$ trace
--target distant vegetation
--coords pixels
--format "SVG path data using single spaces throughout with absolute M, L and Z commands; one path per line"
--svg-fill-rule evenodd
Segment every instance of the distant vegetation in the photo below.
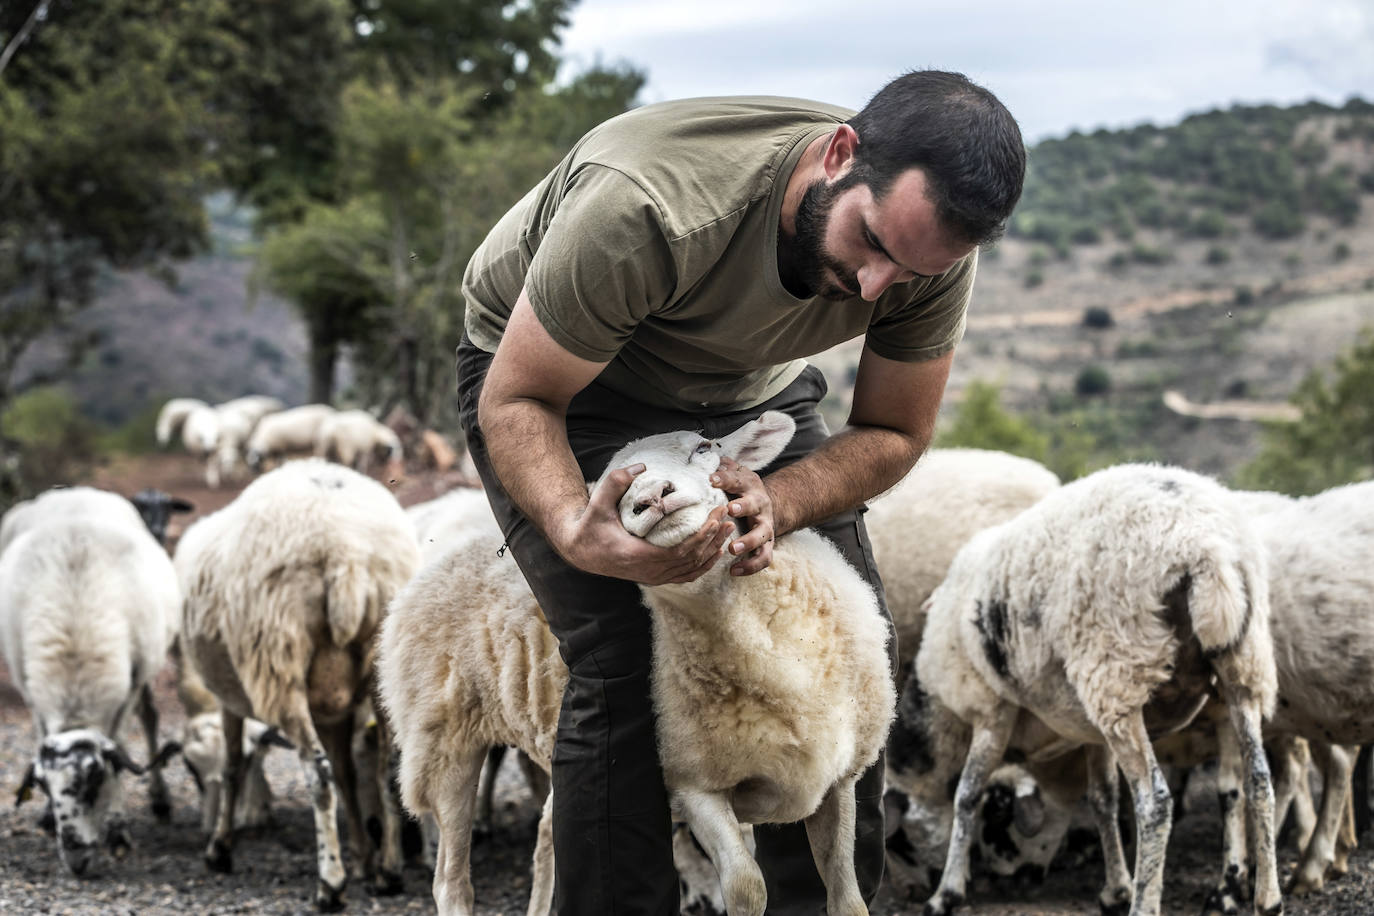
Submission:
M 1367 151 L 1374 143 L 1374 105 L 1357 97 L 1338 108 L 1315 102 L 1291 107 L 1243 106 L 1191 116 L 1174 127 L 1144 125 L 1125 130 L 1079 133 L 1039 143 L 1031 151 L 1025 192 L 1009 228 L 1009 236 L 1041 241 L 1063 257 L 1075 246 L 1098 243 L 1106 233 L 1130 243 L 1141 229 L 1157 230 L 1181 238 L 1220 239 L 1250 231 L 1269 239 L 1289 239 L 1304 232 L 1312 215 L 1324 216 L 1343 226 L 1353 223 L 1361 211 L 1361 193 L 1374 193 L 1374 168 Z M 1168 251 L 1147 245 L 1136 245 L 1117 255 L 1117 266 L 1167 262 Z M 1332 153 L 1342 145 L 1361 148 L 1363 167 Z M 1207 258 L 1220 262 L 1230 257 L 1224 246 L 1215 246 Z

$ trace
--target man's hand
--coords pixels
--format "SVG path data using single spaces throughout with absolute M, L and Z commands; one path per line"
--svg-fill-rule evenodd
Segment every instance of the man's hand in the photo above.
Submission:
M 619 518 L 618 504 L 635 477 L 645 469 L 642 464 L 612 470 L 593 490 L 585 510 L 569 516 L 559 530 L 549 534 L 553 545 L 570 564 L 587 572 L 652 585 L 693 581 L 711 569 L 719 558 L 723 544 L 733 530 L 733 525 L 725 519 L 725 507 L 714 508 L 700 530 L 673 548 L 658 547 L 626 531 Z
M 757 473 L 724 456 L 718 469 L 711 477 L 711 483 L 724 491 L 730 499 L 727 508 L 729 516 L 746 521 L 746 531 L 731 543 L 730 552 L 739 559 L 730 567 L 730 574 L 737 576 L 751 575 L 768 567 L 771 563 L 774 540 L 777 533 L 771 494 Z

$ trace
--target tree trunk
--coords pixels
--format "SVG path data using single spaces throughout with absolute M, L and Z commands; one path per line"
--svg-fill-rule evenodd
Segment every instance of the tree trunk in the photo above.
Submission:
M 312 328 L 310 332 L 310 350 L 309 355 L 310 389 L 309 403 L 317 403 L 328 404 L 332 403 L 335 371 L 338 355 L 338 341 L 331 336 L 327 336 L 317 328 Z

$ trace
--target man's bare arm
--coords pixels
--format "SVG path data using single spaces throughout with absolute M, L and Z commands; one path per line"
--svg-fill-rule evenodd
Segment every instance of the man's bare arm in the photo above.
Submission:
M 514 501 L 569 563 L 588 572 L 652 584 L 695 579 L 713 565 L 732 526 L 718 524 L 724 514 L 718 509 L 699 533 L 673 549 L 658 548 L 628 534 L 620 523 L 616 505 L 634 477 L 632 470 L 616 469 L 590 496 L 567 438 L 566 409 L 573 396 L 598 375 L 605 364 L 584 360 L 568 352 L 550 337 L 535 315 L 526 293 L 522 291 L 489 369 L 479 403 L 478 417 L 494 471 Z
M 848 426 L 813 453 L 759 481 L 756 475 L 731 463 L 717 474 L 723 489 L 740 497 L 730 500 L 730 515 L 752 519 L 752 528 L 730 546 L 742 557 L 730 570 L 736 575 L 748 575 L 765 567 L 770 563 L 773 537 L 809 525 L 856 506 L 898 483 L 928 447 L 953 357 L 952 353 L 927 362 L 907 363 L 884 359 L 865 347 L 856 378 Z

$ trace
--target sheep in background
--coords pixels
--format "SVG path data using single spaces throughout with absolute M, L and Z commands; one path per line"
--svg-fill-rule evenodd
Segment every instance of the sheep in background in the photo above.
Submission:
M 171 562 L 127 499 L 85 487 L 48 492 L 19 508 L 19 518 L 6 517 L 7 544 L 0 559 L 0 645 L 10 672 L 33 716 L 39 748 L 19 794 L 22 802 L 36 785 L 47 794 L 56 823 L 61 859 L 75 875 L 85 874 L 101 841 L 119 858 L 130 848 L 123 804 L 122 772 L 145 773 L 117 743 L 127 715 L 136 704 L 147 744 L 153 812 L 162 820 L 170 816 L 170 802 L 160 769 L 176 745 L 157 750 L 157 714 L 148 685 L 161 669 L 179 620 L 180 595 Z
M 185 721 L 180 742 L 182 758 L 202 796 L 201 829 L 208 834 L 214 829 L 223 797 L 223 782 L 227 756 L 225 748 L 221 713 L 216 710 L 199 713 Z M 263 767 L 266 754 L 274 747 L 293 748 L 276 729 L 249 718 L 244 723 L 242 737 L 244 766 L 240 774 L 233 819 L 235 829 L 265 826 L 271 822 L 272 791 L 266 780 Z
M 402 445 L 396 433 L 365 411 L 355 409 L 336 412 L 326 417 L 319 425 L 313 446 L 315 456 L 329 459 L 367 474 L 374 459 L 380 458 L 395 468 L 403 458 Z
M 1012 520 L 976 534 L 957 555 L 945 580 L 931 597 L 922 645 L 904 692 L 892 744 L 904 748 L 902 759 L 889 761 L 889 770 L 916 802 L 929 810 L 949 812 L 946 784 L 959 773 L 945 873 L 925 913 L 947 914 L 965 898 L 973 812 L 990 773 L 1011 746 L 1035 761 L 1088 745 L 1090 800 L 1099 823 L 1109 878 L 1100 900 L 1104 907 L 1131 907 L 1132 916 L 1158 913 L 1171 811 L 1168 787 L 1149 738 L 1186 725 L 1202 707 L 1213 676 L 1232 727 L 1220 729 L 1219 740 L 1238 748 L 1244 763 L 1244 786 L 1257 854 L 1256 910 L 1269 915 L 1281 911 L 1273 844 L 1273 793 L 1261 741 L 1261 718 L 1273 709 L 1276 686 L 1264 552 L 1224 489 L 1207 478 L 1175 468 L 1129 464 L 1093 474 L 1051 493 Z M 1116 824 L 1116 764 L 1134 791 L 1138 842 L 1133 895 Z
M 997 451 L 962 449 L 930 449 L 900 484 L 870 504 L 865 520 L 895 628 L 900 672 L 909 667 L 919 647 L 924 621 L 921 606 L 943 579 L 957 551 L 975 532 L 1012 518 L 1060 485 L 1058 477 L 1038 462 Z
M 676 808 L 712 856 L 730 913 L 762 913 L 764 882 L 740 833 L 740 823 L 809 819 L 811 835 L 829 851 L 820 860 L 833 914 L 866 913 L 853 872 L 853 783 L 879 755 L 892 713 L 893 693 L 887 654 L 888 628 L 871 591 L 824 537 L 800 530 L 777 540 L 772 568 L 753 577 L 730 577 L 724 563 L 694 583 L 644 589 L 656 622 L 654 693 L 664 773 Z M 442 832 L 433 894 L 442 914 L 470 914 L 474 903 L 468 860 L 478 774 L 489 746 L 516 746 L 548 770 L 566 671 L 533 597 L 511 561 L 498 556 L 499 534 L 474 537 L 428 563 L 397 598 L 383 627 L 379 671 L 382 701 L 397 731 L 403 800 L 414 813 L 434 812 Z M 724 453 L 755 469 L 768 463 L 789 441 L 795 426 L 785 414 L 770 412 L 714 444 L 689 431 L 650 437 L 622 448 L 607 467 L 647 464 L 620 504 L 621 519 L 629 531 L 664 546 L 693 532 L 726 496 L 707 481 Z M 546 914 L 552 896 L 551 798 L 546 801 L 537 840 L 529 914 Z M 747 684 L 738 705 L 722 710 L 718 691 L 693 682 L 687 668 Z M 656 498 L 670 479 L 675 487 L 672 513 Z M 693 653 L 691 667 L 679 661 L 683 651 Z M 742 723 L 748 735 L 735 734 L 730 723 Z M 768 654 L 756 651 L 760 643 L 777 646 Z M 748 746 L 748 761 L 733 751 Z
M 157 417 L 155 433 L 158 445 L 164 447 L 170 444 L 173 437 L 179 434 L 187 417 L 194 409 L 208 407 L 205 401 L 194 398 L 173 398 L 164 403 Z
M 245 451 L 245 458 L 250 468 L 258 472 L 266 470 L 268 462 L 275 461 L 289 454 L 307 454 L 312 452 L 322 422 L 335 413 L 335 409 L 326 404 L 310 404 L 281 411 L 263 416 L 257 423 L 248 439 Z
M 244 467 L 243 451 L 254 428 L 263 416 L 283 410 L 285 406 L 282 401 L 274 397 L 258 395 L 249 395 L 221 403 L 214 407 L 219 426 L 215 455 L 207 460 L 207 485 L 216 489 L 223 479 L 236 479 Z
M 371 774 L 384 801 L 380 857 L 360 822 L 351 746 L 357 709 L 373 688 L 374 639 L 388 603 L 418 565 L 419 553 L 412 527 L 395 498 L 379 483 L 335 464 L 312 459 L 287 463 L 250 484 L 229 506 L 197 522 L 182 537 L 174 560 L 186 594 L 182 650 L 221 704 L 226 760 L 219 816 L 205 854 L 210 868 L 228 872 L 232 863 L 232 820 L 242 762 L 243 719 L 251 717 L 276 727 L 296 748 L 313 797 L 317 843 L 316 905 L 324 911 L 341 908 L 346 880 L 337 828 L 337 796 L 342 787 L 350 834 L 361 853 L 353 863 L 373 878 L 373 891 L 393 894 L 401 889 L 398 813 L 389 798 L 384 757 Z

